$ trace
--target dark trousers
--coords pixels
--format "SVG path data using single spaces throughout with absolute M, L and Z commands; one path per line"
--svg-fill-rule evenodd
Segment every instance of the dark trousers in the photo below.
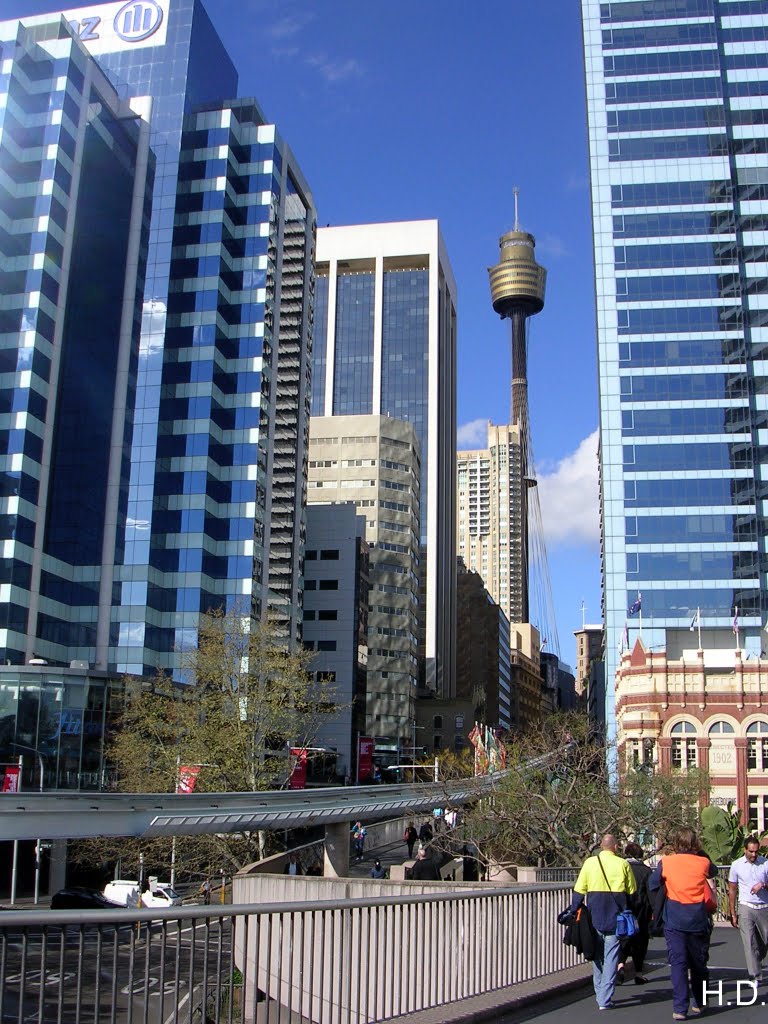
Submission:
M 699 1007 L 703 1007 L 703 986 L 708 977 L 709 933 L 695 933 L 683 932 L 665 928 L 664 933 L 668 951 L 668 961 L 670 966 L 673 995 L 673 1013 L 688 1013 L 691 996 Z
M 413 859 L 413 849 L 416 841 L 415 837 L 414 839 L 407 839 L 408 855 L 409 859 Z
M 640 927 L 639 931 L 633 936 L 628 938 L 622 939 L 620 957 L 622 963 L 626 963 L 631 957 L 635 970 L 636 974 L 642 974 L 644 966 L 644 962 L 649 943 L 649 935 L 647 927 Z

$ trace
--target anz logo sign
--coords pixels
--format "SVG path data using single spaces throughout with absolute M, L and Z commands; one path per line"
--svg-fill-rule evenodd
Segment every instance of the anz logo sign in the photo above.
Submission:
M 162 45 L 165 41 L 165 26 L 166 20 L 163 8 L 156 0 L 123 0 L 95 7 L 90 10 L 82 9 L 68 12 L 69 23 L 80 39 L 94 53 L 115 52 L 128 49 L 137 44 L 150 45 Z
M 114 19 L 114 29 L 119 38 L 127 42 L 138 42 L 146 39 L 155 33 L 162 23 L 163 19 L 163 10 L 155 0 L 132 0 L 120 8 Z

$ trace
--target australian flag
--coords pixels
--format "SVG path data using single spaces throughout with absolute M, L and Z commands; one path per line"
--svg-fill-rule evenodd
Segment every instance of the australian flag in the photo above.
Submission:
M 632 616 L 640 612 L 642 607 L 642 600 L 641 595 L 642 594 L 638 593 L 637 598 L 631 605 L 628 610 L 628 615 Z

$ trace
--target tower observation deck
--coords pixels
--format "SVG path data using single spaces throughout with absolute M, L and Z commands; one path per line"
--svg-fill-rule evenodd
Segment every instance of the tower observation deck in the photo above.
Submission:
M 511 423 L 519 428 L 521 451 L 520 465 L 521 481 L 521 562 L 523 570 L 523 621 L 529 621 L 529 560 L 528 489 L 536 485 L 529 468 L 531 456 L 527 385 L 527 319 L 543 310 L 546 281 L 546 269 L 537 263 L 534 255 L 535 239 L 533 235 L 520 229 L 518 219 L 518 189 L 514 188 L 515 220 L 514 228 L 500 237 L 500 261 L 488 269 L 493 307 L 500 317 L 511 321 L 511 356 L 512 372 L 511 395 Z

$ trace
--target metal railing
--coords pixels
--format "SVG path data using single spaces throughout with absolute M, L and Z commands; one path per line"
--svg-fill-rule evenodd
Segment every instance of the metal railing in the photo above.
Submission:
M 0 1019 L 37 1024 L 96 1022 L 100 1024 L 222 1024 L 314 1021 L 320 1024 L 357 1024 L 387 1020 L 408 1012 L 450 1003 L 565 969 L 579 962 L 573 948 L 564 946 L 556 917 L 571 893 L 564 886 L 530 886 L 506 889 L 264 905 L 183 908 L 167 911 L 6 912 L 0 915 Z

